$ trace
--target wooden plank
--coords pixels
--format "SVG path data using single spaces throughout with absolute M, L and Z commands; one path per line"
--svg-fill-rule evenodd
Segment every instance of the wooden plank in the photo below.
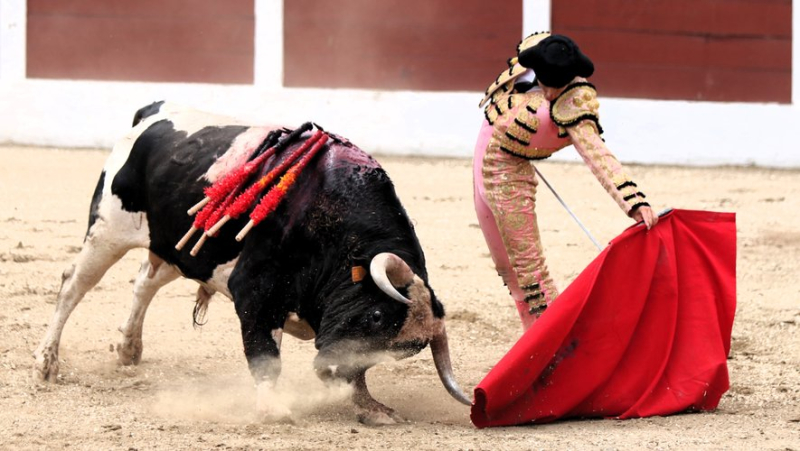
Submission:
M 444 91 L 485 90 L 502 69 L 486 71 L 481 68 L 480 61 L 475 61 L 475 64 L 454 69 L 452 65 L 444 65 L 436 58 L 421 59 L 414 64 L 397 65 L 393 56 L 380 56 L 361 63 L 358 70 L 354 70 L 350 60 L 335 59 L 321 65 L 322 69 L 318 72 L 306 72 L 296 73 L 290 86 L 319 86 L 324 83 L 326 87 L 343 88 L 364 88 L 369 87 L 393 90 L 421 90 Z M 488 67 L 495 67 L 491 63 Z
M 791 95 L 791 73 L 784 71 L 731 70 L 708 68 L 683 68 L 671 66 L 636 66 L 628 64 L 607 64 L 589 80 L 597 86 L 600 97 L 622 97 L 676 100 L 730 101 L 753 102 L 771 102 L 788 103 Z
M 120 81 L 156 82 L 219 83 L 252 84 L 252 75 L 246 75 L 252 72 L 252 57 L 247 57 L 232 55 L 219 55 L 212 59 L 203 55 L 191 54 L 175 55 L 168 53 L 143 55 L 137 54 L 121 56 L 117 55 L 106 56 L 90 63 L 72 66 L 63 66 L 45 63 L 37 66 L 28 77 L 35 78 L 74 79 Z M 153 64 L 154 61 L 170 61 L 172 64 Z M 249 66 L 251 67 L 249 71 L 241 70 Z
M 750 37 L 708 38 L 700 36 L 656 34 L 643 32 L 615 31 L 589 31 L 567 27 L 558 31 L 572 37 L 584 52 L 598 65 L 609 63 L 621 63 L 659 65 L 674 65 L 684 67 L 712 67 L 738 69 L 757 68 L 776 70 L 789 70 L 791 66 L 791 39 L 769 39 L 761 37 Z
M 569 3 L 553 2 L 553 31 L 571 36 L 595 63 L 596 71 L 592 81 L 604 84 L 606 93 L 614 96 L 693 100 L 789 102 L 791 97 L 792 36 L 790 0 L 650 0 L 635 2 L 620 0 L 575 0 Z
M 198 18 L 191 21 L 177 20 L 173 18 L 135 18 L 113 17 L 47 16 L 32 18 L 29 22 L 29 36 L 38 46 L 42 40 L 50 47 L 62 50 L 87 54 L 100 51 L 117 51 L 134 52 L 144 50 L 161 50 L 173 52 L 215 52 L 252 53 L 254 48 L 252 37 L 252 31 L 247 29 L 248 22 L 251 26 L 253 21 Z
M 196 0 L 146 0 L 126 1 L 92 0 L 71 0 L 67 1 L 49 0 L 27 0 L 27 7 L 28 15 L 63 15 L 145 17 L 180 17 L 184 18 L 196 16 L 218 17 L 239 16 L 254 16 L 254 0 L 232 0 L 218 1 Z
M 291 86 L 340 87 L 386 89 L 456 90 L 483 90 L 505 66 L 505 61 L 515 54 L 515 48 L 521 36 L 521 2 L 498 2 L 488 9 L 482 0 L 386 0 L 379 2 L 367 0 L 294 0 L 285 4 L 285 85 Z
M 253 83 L 254 23 L 252 8 L 250 16 L 195 14 L 190 16 L 165 14 L 153 9 L 148 15 L 143 9 L 132 15 L 102 14 L 103 6 L 86 13 L 43 12 L 41 7 L 28 16 L 27 37 L 28 42 L 27 75 L 33 78 L 67 78 L 109 80 L 240 83 Z M 82 0 L 70 4 L 74 8 L 89 8 L 92 1 Z M 204 3 L 217 3 L 209 0 L 192 2 L 198 12 L 202 12 Z M 145 4 L 153 7 L 157 3 L 147 0 Z
M 792 0 L 653 0 L 641 1 L 619 0 L 573 0 L 569 2 L 552 2 L 552 21 L 554 31 L 566 26 L 573 28 L 588 30 L 613 30 L 646 31 L 654 33 L 679 33 L 696 35 L 749 36 L 765 36 L 785 38 L 792 38 Z

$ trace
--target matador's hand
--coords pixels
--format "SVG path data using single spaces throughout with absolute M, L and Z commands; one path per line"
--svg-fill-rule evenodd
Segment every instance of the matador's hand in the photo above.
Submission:
M 658 217 L 653 211 L 651 207 L 644 205 L 635 210 L 632 217 L 637 222 L 644 222 L 648 230 L 654 226 L 655 226 L 658 221 Z

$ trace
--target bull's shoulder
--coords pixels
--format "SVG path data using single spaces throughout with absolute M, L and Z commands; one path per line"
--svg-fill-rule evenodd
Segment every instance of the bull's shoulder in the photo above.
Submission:
M 132 127 L 138 125 L 141 121 L 148 117 L 158 114 L 162 105 L 164 104 L 164 101 L 157 101 L 139 109 L 135 114 L 133 120 Z
M 343 167 L 353 167 L 363 169 L 376 169 L 380 168 L 379 162 L 368 153 L 355 145 L 346 139 L 336 135 L 331 135 L 332 139 L 325 157 L 322 162 L 327 169 L 340 169 Z
M 134 117 L 134 128 L 129 135 L 137 135 L 142 133 L 151 125 L 156 122 L 166 120 L 172 123 L 175 130 L 186 132 L 187 136 L 205 127 L 234 125 L 238 126 L 249 126 L 247 122 L 237 118 L 196 109 L 185 105 L 163 101 L 153 103 L 138 110 Z
M 105 168 L 106 172 L 113 174 L 129 159 L 133 149 L 150 154 L 154 149 L 161 153 L 172 154 L 169 158 L 190 159 L 199 154 L 213 154 L 214 160 L 233 151 L 233 155 L 226 155 L 225 169 L 233 162 L 238 162 L 242 158 L 240 154 L 258 145 L 268 131 L 279 127 L 265 127 L 251 126 L 245 120 L 198 110 L 184 105 L 167 102 L 156 102 L 139 109 L 134 116 L 135 126 L 114 144 L 114 148 Z

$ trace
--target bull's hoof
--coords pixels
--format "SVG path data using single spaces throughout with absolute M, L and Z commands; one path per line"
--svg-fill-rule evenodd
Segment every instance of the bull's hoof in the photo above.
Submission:
M 399 423 L 406 423 L 405 419 L 390 409 L 386 408 L 387 409 L 374 410 L 358 412 L 357 417 L 359 422 L 365 425 L 374 427 L 398 424 Z
M 262 421 L 270 423 L 293 423 L 292 413 L 291 409 L 287 406 L 276 392 L 272 383 L 268 382 L 262 382 L 257 385 L 256 406 L 256 410 L 259 417 Z
M 35 379 L 41 382 L 47 382 L 56 383 L 59 370 L 58 356 L 51 351 L 39 349 L 37 349 L 33 355 L 35 359 L 33 374 Z
M 273 407 L 265 409 L 257 409 L 259 420 L 265 423 L 273 423 L 294 424 L 295 422 L 291 410 L 280 405 L 278 408 Z
M 118 356 L 118 360 L 120 364 L 125 366 L 132 365 L 138 365 L 141 361 L 143 346 L 141 338 L 137 339 L 126 339 L 116 345 L 116 349 Z

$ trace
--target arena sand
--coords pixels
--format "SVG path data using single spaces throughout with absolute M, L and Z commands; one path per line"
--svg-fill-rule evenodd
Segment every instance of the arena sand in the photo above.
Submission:
M 191 317 L 196 284 L 180 280 L 164 288 L 152 304 L 145 321 L 143 362 L 135 367 L 118 367 L 113 349 L 119 338 L 117 328 L 128 315 L 132 282 L 145 252 L 130 252 L 79 305 L 66 326 L 61 348 L 61 375 L 57 384 L 37 384 L 32 378 L 32 355 L 52 314 L 62 274 L 80 248 L 86 228 L 89 202 L 107 151 L 0 147 L 0 380 L 0 449 L 253 449 L 620 449 L 755 449 L 800 450 L 800 214 L 800 171 L 747 168 L 702 168 L 627 166 L 657 211 L 667 207 L 737 212 L 738 235 L 738 305 L 729 364 L 732 386 L 716 411 L 623 421 L 598 419 L 565 421 L 554 424 L 477 430 L 469 422 L 468 409 L 451 399 L 439 383 L 429 351 L 403 361 L 382 364 L 367 373 L 373 395 L 409 420 L 405 424 L 373 429 L 357 423 L 348 402 L 348 387 L 325 389 L 312 373 L 313 343 L 284 339 L 281 401 L 295 410 L 293 421 L 271 425 L 258 420 L 253 408 L 254 391 L 242 351 L 238 323 L 230 301 L 215 296 L 205 327 L 193 329 Z M 521 332 L 514 308 L 492 264 L 473 213 L 470 162 L 466 160 L 380 157 L 413 221 L 427 256 L 431 284 L 446 306 L 453 364 L 461 386 L 470 391 L 515 341 Z M 605 243 L 631 224 L 582 164 L 543 162 L 539 167 L 600 241 Z M 550 267 L 560 288 L 564 288 L 598 252 L 543 185 L 538 196 L 540 221 Z

